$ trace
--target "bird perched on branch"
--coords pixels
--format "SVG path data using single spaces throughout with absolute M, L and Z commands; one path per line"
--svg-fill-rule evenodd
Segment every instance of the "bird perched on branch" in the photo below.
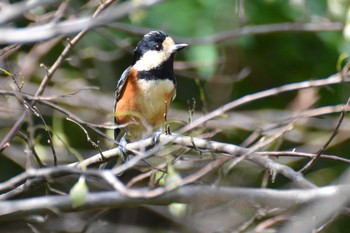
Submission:
M 186 47 L 188 44 L 175 44 L 172 38 L 162 31 L 151 31 L 145 35 L 138 43 L 134 53 L 132 64 L 123 73 L 117 84 L 115 97 L 114 112 L 114 117 L 116 125 L 122 125 L 126 127 L 114 129 L 114 136 L 116 141 L 122 129 L 124 133 L 120 141 L 120 146 L 125 156 L 124 160 L 127 160 L 127 154 L 124 148 L 127 142 L 139 140 L 148 129 L 160 128 L 165 120 L 168 109 L 176 94 L 176 80 L 174 73 L 173 64 L 176 52 Z

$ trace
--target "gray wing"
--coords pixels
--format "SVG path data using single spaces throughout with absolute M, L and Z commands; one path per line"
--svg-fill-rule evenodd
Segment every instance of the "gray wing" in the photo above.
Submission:
M 121 96 L 124 90 L 125 86 L 129 71 L 130 71 L 131 67 L 130 65 L 122 74 L 118 82 L 117 83 L 115 95 L 115 99 L 113 112 L 114 118 L 114 123 L 117 124 L 115 115 L 115 111 L 117 103 Z M 119 132 L 120 134 L 120 129 L 118 128 L 117 127 L 114 131 L 114 139 L 116 140 L 118 136 Z

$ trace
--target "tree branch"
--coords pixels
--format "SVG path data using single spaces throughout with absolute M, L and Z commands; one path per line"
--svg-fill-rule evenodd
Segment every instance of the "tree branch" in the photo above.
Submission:
M 249 25 L 238 28 L 228 31 L 219 33 L 212 35 L 194 38 L 187 38 L 173 37 L 177 41 L 181 41 L 192 45 L 199 44 L 205 44 L 216 43 L 248 35 L 258 35 L 274 33 L 281 32 L 313 32 L 336 31 L 342 31 L 344 27 L 343 23 L 333 22 L 327 22 L 315 23 L 311 22 L 307 23 L 300 23 L 289 22 L 285 23 L 281 23 L 262 25 Z M 107 26 L 115 29 L 133 34 L 142 35 L 148 32 L 151 28 L 138 27 L 116 22 Z
M 172 143 L 186 147 L 193 148 L 195 147 L 198 150 L 204 150 L 213 153 L 222 153 L 227 154 L 233 157 L 237 157 L 245 155 L 246 159 L 263 167 L 273 174 L 281 174 L 295 183 L 298 187 L 307 188 L 315 188 L 315 185 L 303 178 L 302 174 L 297 172 L 285 165 L 279 164 L 270 159 L 262 157 L 262 156 L 255 152 L 252 153 L 251 149 L 241 147 L 234 145 L 197 138 L 177 135 L 166 135 L 162 134 L 159 139 L 159 144 L 163 145 L 168 143 Z M 152 149 L 151 153 L 147 152 L 134 157 L 125 163 L 113 169 L 113 174 L 119 174 L 133 167 L 142 160 L 147 158 L 157 151 Z M 135 151 L 141 151 L 145 148 L 153 145 L 152 137 L 136 142 L 127 144 L 125 149 Z M 101 163 L 102 159 L 100 153 L 99 153 L 79 163 L 75 163 L 68 165 L 73 167 L 78 166 L 92 166 L 90 165 Z M 122 155 L 118 147 L 102 152 L 106 160 Z
M 0 219 L 15 219 L 34 214 L 53 212 L 58 210 L 68 212 L 83 210 L 102 208 L 114 208 L 129 207 L 143 205 L 167 205 L 173 203 L 185 203 L 212 202 L 224 203 L 232 200 L 249 203 L 255 206 L 257 205 L 268 208 L 293 208 L 311 203 L 317 200 L 331 203 L 332 200 L 336 200 L 339 196 L 343 196 L 350 191 L 349 185 L 330 186 L 321 188 L 305 190 L 293 189 L 295 190 L 278 190 L 255 188 L 212 187 L 200 185 L 201 186 L 186 186 L 165 194 L 156 198 L 130 198 L 114 191 L 101 192 L 88 194 L 85 205 L 74 209 L 69 196 L 51 196 L 31 198 L 0 202 Z
M 85 27 L 83 31 L 82 31 L 77 35 L 70 41 L 54 63 L 47 71 L 47 72 L 40 84 L 34 96 L 35 97 L 42 95 L 45 90 L 47 85 L 60 65 L 65 61 L 65 59 L 75 44 L 78 43 L 81 38 L 87 33 L 88 29 L 86 28 Z M 21 127 L 26 115 L 28 110 L 26 109 L 25 109 L 10 130 L 5 136 L 0 143 L 0 148 L 3 148 L 4 145 L 11 140 L 20 128 Z M 99 6 L 95 12 L 93 16 L 93 18 L 99 15 L 102 10 L 106 9 L 106 7 L 107 7 L 115 1 L 113 0 L 109 0 Z M 31 102 L 31 106 L 32 106 L 36 103 L 35 99 Z M 0 40 L 1 42 L 1 37 L 2 35 L 0 33 Z M 23 36 L 26 37 L 30 37 L 28 34 L 27 36 Z
M 58 0 L 40 0 L 42 1 L 37 1 L 21 2 L 13 4 L 11 4 L 1 8 L 0 21 L 0 25 L 8 22 L 16 18 L 26 12 L 34 8 L 39 6 L 43 6 L 51 4 L 57 1 Z
M 254 101 L 260 99 L 273 96 L 279 94 L 292 91 L 304 89 L 325 86 L 345 82 L 350 82 L 349 76 L 345 78 L 340 74 L 335 74 L 327 78 L 316 80 L 311 80 L 295 83 L 287 84 L 279 87 L 273 88 L 256 93 L 244 96 L 240 98 L 226 104 L 205 115 L 204 116 L 193 121 L 189 124 L 177 131 L 176 133 L 181 134 L 187 132 L 196 127 L 200 126 L 206 122 L 228 111 L 238 107 Z
M 105 12 L 98 17 L 93 18 L 89 17 L 83 17 L 76 19 L 69 19 L 69 20 L 57 23 L 50 23 L 43 25 L 24 28 L 0 28 L 0 44 L 23 43 L 30 43 L 45 40 L 61 35 L 70 35 L 79 32 L 83 30 L 85 31 L 89 30 L 94 27 L 100 26 L 121 18 L 136 10 L 144 8 L 149 7 L 162 1 L 160 0 L 144 0 L 135 4 L 135 2 L 131 1 L 124 2 L 119 4 L 111 9 Z

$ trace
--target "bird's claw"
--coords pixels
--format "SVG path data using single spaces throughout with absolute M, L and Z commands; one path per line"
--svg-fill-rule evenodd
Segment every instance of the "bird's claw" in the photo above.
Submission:
M 123 161 L 123 163 L 127 162 L 129 160 L 129 156 L 127 151 L 126 148 L 127 142 L 125 138 L 123 137 L 122 137 L 119 143 L 119 146 L 118 147 L 121 153 Z
M 159 142 L 161 134 L 163 133 L 160 132 L 155 132 L 152 136 L 152 141 L 153 145 L 155 145 Z

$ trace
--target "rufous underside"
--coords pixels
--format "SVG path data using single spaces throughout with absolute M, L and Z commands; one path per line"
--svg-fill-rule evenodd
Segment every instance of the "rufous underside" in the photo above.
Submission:
M 129 123 L 126 127 L 128 139 L 140 139 L 143 133 L 147 127 L 155 128 L 160 127 L 165 120 L 165 118 L 167 111 L 175 93 L 175 84 L 170 80 L 146 80 L 138 79 L 136 74 L 137 70 L 131 69 L 127 78 L 127 82 L 122 94 L 116 105 L 116 120 L 118 124 L 124 124 Z

